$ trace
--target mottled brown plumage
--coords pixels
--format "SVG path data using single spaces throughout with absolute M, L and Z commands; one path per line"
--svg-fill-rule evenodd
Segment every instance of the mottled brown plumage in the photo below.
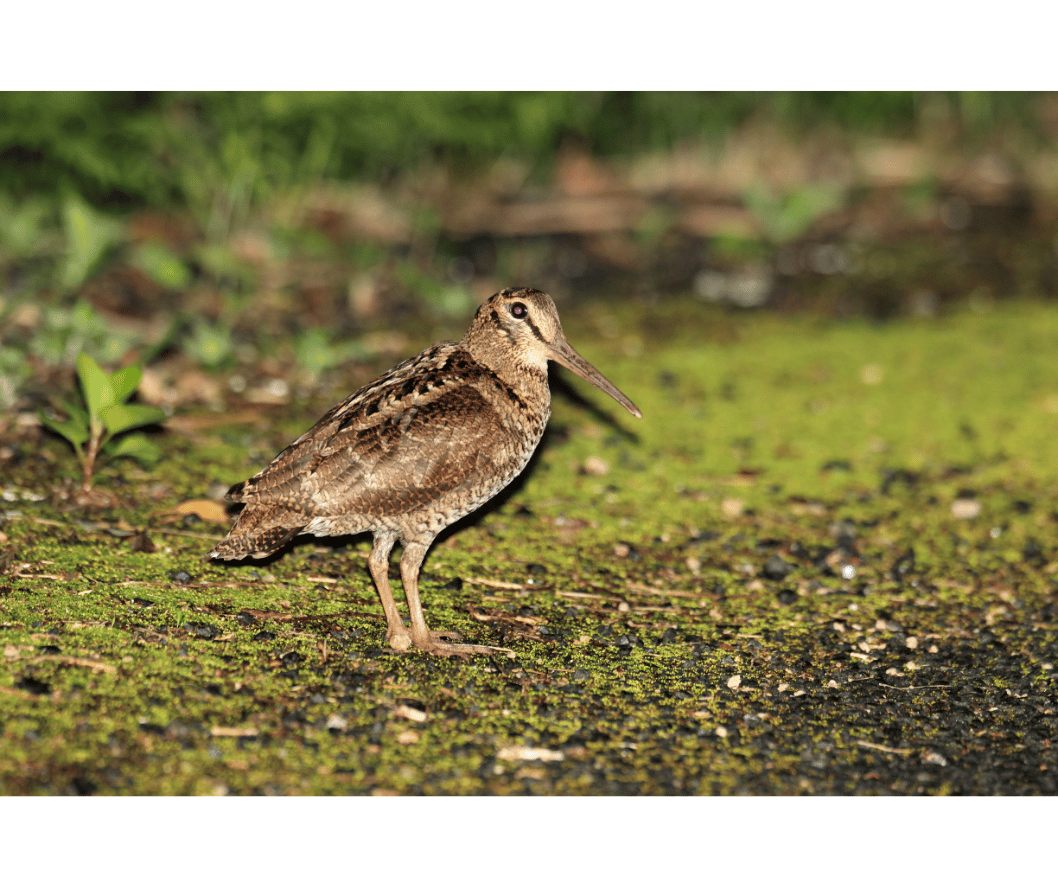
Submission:
M 401 651 L 413 646 L 438 654 L 488 653 L 495 648 L 447 643 L 426 627 L 418 592 L 418 572 L 429 546 L 444 528 L 477 508 L 510 483 L 523 470 L 540 440 L 551 411 L 546 364 L 554 359 L 606 392 L 638 418 L 641 411 L 567 344 L 552 299 L 534 289 L 506 289 L 480 306 L 468 332 L 459 342 L 438 343 L 379 377 L 330 410 L 315 426 L 279 454 L 262 472 L 228 490 L 227 499 L 246 504 L 227 537 L 210 552 L 212 558 L 228 560 L 269 556 L 300 533 L 328 536 L 372 531 L 375 539 L 368 563 L 386 614 L 390 646 Z M 400 568 L 411 617 L 410 631 L 400 617 L 388 583 L 389 554 L 398 540 L 404 547 Z

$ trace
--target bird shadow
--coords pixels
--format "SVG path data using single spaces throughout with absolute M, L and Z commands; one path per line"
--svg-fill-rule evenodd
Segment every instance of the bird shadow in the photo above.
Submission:
M 550 379 L 550 385 L 553 395 L 558 392 L 563 398 L 591 415 L 593 419 L 605 425 L 629 443 L 639 444 L 639 437 L 637 433 L 628 429 L 615 418 L 616 412 L 606 407 L 602 407 L 585 397 L 559 373 L 552 372 Z

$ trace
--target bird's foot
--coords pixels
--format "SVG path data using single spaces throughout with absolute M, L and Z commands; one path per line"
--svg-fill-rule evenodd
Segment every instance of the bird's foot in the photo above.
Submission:
M 387 632 L 387 641 L 392 649 L 402 652 L 404 652 L 411 648 L 413 644 L 411 635 L 403 625 L 401 630 L 396 631 L 391 628 Z
M 413 646 L 423 646 L 416 642 L 406 626 L 401 625 L 399 628 L 387 630 L 387 640 L 391 648 L 403 652 L 407 651 Z M 462 635 L 455 631 L 443 630 L 439 631 L 428 631 L 427 641 L 444 645 L 444 639 L 458 641 L 462 639 Z
M 410 633 L 402 634 L 387 634 L 391 648 L 404 652 L 413 647 L 434 655 L 467 657 L 473 655 L 513 652 L 506 648 L 482 645 L 449 643 L 444 639 L 460 640 L 462 635 L 454 631 L 428 631 L 425 636 L 413 637 Z
M 435 655 L 466 657 L 473 655 L 504 653 L 514 652 L 506 648 L 492 646 L 471 644 L 459 644 L 447 643 L 436 638 L 443 633 L 430 632 L 430 636 L 423 641 L 417 641 L 413 644 L 416 648 Z

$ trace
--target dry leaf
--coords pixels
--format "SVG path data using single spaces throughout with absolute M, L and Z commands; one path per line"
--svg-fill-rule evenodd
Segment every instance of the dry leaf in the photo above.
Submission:
M 229 523 L 230 519 L 224 506 L 215 500 L 204 499 L 186 500 L 174 508 L 175 513 L 183 515 L 193 514 L 205 521 L 220 523 Z

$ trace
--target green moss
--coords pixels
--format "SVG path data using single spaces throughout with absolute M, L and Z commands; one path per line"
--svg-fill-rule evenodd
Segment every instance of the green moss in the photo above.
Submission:
M 82 792 L 126 794 L 1050 793 L 1044 740 L 1053 727 L 1055 628 L 1058 367 L 1050 356 L 1058 315 L 1040 305 L 879 327 L 719 314 L 687 302 L 657 326 L 620 307 L 615 328 L 642 331 L 640 342 L 598 339 L 594 306 L 566 320 L 568 337 L 642 407 L 645 419 L 636 422 L 578 380 L 566 380 L 591 407 L 556 392 L 552 426 L 538 457 L 513 492 L 440 539 L 423 567 L 423 590 L 430 624 L 511 649 L 513 654 L 460 662 L 385 649 L 384 621 L 365 567 L 367 539 L 339 548 L 306 542 L 264 565 L 230 567 L 202 560 L 224 527 L 173 517 L 172 506 L 260 468 L 225 428 L 200 443 L 165 437 L 167 459 L 155 474 L 113 465 L 99 479 L 121 502 L 101 512 L 71 510 L 59 494 L 65 469 L 57 442 L 5 481 L 4 574 L 0 576 L 0 790 L 8 794 Z M 271 454 L 283 441 L 240 430 L 239 438 Z M 766 566 L 774 554 L 790 567 L 781 577 Z M 155 550 L 132 545 L 142 530 Z M 958 498 L 980 507 L 952 512 Z

